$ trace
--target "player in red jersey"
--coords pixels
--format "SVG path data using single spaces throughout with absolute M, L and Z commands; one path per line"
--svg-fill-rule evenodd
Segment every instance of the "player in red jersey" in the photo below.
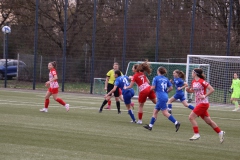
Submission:
M 192 76 L 193 80 L 191 86 L 191 88 L 189 87 L 186 88 L 186 91 L 190 93 L 195 93 L 195 96 L 196 106 L 189 116 L 189 119 L 192 125 L 194 133 L 193 137 L 190 138 L 190 140 L 196 140 L 200 138 L 200 136 L 197 121 L 196 123 L 196 118 L 200 116 L 205 122 L 213 128 L 216 133 L 218 133 L 220 139 L 220 143 L 222 143 L 224 140 L 224 136 L 225 132 L 220 129 L 215 122 L 211 119 L 209 114 L 208 111 L 209 105 L 208 96 L 214 92 L 214 90 L 212 86 L 207 82 L 205 81 L 205 77 L 201 68 L 195 68 L 192 72 Z M 207 91 L 208 89 L 208 93 Z
M 135 64 L 132 69 L 132 70 L 134 73 L 133 77 L 132 78 L 131 76 L 132 80 L 130 84 L 131 85 L 126 88 L 132 88 L 135 82 L 138 86 L 139 90 L 139 96 L 138 100 L 139 104 L 138 115 L 138 119 L 137 123 L 140 124 L 142 124 L 143 108 L 144 104 L 148 97 L 155 105 L 156 103 L 156 95 L 154 91 L 152 90 L 151 89 L 150 82 L 147 77 L 146 78 L 145 71 L 149 76 L 151 73 L 151 68 L 147 60 L 146 62 L 145 62 L 141 64 Z
M 49 100 L 50 96 L 52 95 L 54 100 L 63 105 L 64 107 L 65 105 L 66 110 L 69 111 L 69 104 L 67 104 L 60 98 L 58 98 L 58 91 L 59 85 L 57 81 L 58 77 L 57 76 L 56 67 L 56 63 L 55 61 L 48 63 L 48 69 L 50 70 L 49 75 L 49 82 L 48 80 L 45 84 L 46 87 L 48 87 L 48 90 L 45 96 L 45 107 L 39 110 L 42 112 L 48 112 Z

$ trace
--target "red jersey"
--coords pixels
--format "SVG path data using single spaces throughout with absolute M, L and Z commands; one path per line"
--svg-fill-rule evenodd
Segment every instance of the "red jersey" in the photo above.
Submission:
M 203 98 L 205 99 L 200 98 L 201 95 L 205 95 L 206 93 L 207 88 L 209 84 L 209 83 L 205 81 L 206 80 L 200 78 L 197 82 L 195 79 L 192 82 L 192 89 L 193 89 L 195 93 L 195 97 L 196 105 L 200 104 L 201 103 L 209 103 L 208 98 L 209 97 Z
M 49 81 L 53 79 L 56 74 L 57 76 L 57 73 L 55 69 L 53 68 L 52 68 L 49 73 Z M 52 81 L 54 82 L 50 82 L 50 88 L 58 88 L 59 86 L 57 80 Z
M 134 74 L 133 77 L 132 81 L 136 83 L 138 85 L 139 89 L 140 92 L 149 87 L 150 86 L 148 82 L 147 78 L 143 72 L 138 72 Z

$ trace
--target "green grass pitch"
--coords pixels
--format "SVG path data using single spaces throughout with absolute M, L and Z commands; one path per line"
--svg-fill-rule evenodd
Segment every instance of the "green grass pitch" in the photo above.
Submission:
M 178 121 L 182 123 L 178 132 L 175 132 L 175 126 L 169 121 L 160 113 L 152 131 L 148 131 L 140 125 L 130 123 L 130 118 L 126 111 L 125 105 L 121 102 L 122 114 L 118 115 L 116 109 L 114 99 L 112 105 L 112 110 L 105 110 L 101 113 L 97 112 L 103 100 L 102 96 L 91 95 L 87 94 L 67 93 L 60 92 L 58 96 L 71 105 L 70 111 L 66 113 L 65 109 L 51 98 L 48 113 L 42 113 L 38 110 L 43 107 L 45 92 L 41 91 L 6 89 L 2 88 L 0 94 L 0 159 L 3 160 L 157 160 L 226 160 L 240 160 L 240 111 L 236 112 L 232 112 L 233 106 L 227 107 L 211 106 L 209 112 L 212 118 L 226 133 L 224 143 L 220 144 L 218 136 L 212 129 L 199 118 L 198 121 L 201 137 L 198 141 L 188 141 L 193 133 L 188 117 L 190 110 L 186 108 L 180 103 L 177 102 L 173 104 L 173 114 Z M 143 123 L 148 124 L 151 117 L 154 105 L 148 101 L 144 107 Z M 135 105 L 135 117 L 137 117 L 137 105 Z M 132 100 L 137 104 L 137 99 Z

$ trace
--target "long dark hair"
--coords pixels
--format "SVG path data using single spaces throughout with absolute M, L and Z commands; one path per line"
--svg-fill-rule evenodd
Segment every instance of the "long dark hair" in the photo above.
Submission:
M 198 77 L 204 79 L 205 81 L 206 78 L 204 74 L 203 75 L 203 70 L 200 68 L 196 68 L 192 71 L 194 71 Z

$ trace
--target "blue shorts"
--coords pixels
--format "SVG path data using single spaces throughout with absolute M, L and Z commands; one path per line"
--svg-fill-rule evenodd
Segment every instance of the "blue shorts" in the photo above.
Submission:
M 181 102 L 185 100 L 186 100 L 184 94 L 185 93 L 177 93 L 174 95 L 174 99 L 178 100 L 178 98 Z
M 126 105 L 131 104 L 131 99 L 134 95 L 134 91 L 131 87 L 131 89 L 123 90 L 122 93 L 124 101 L 124 102 Z
M 155 109 L 159 111 L 160 109 L 162 111 L 167 109 L 167 101 L 169 100 L 163 100 L 159 99 L 158 98 L 157 103 L 155 107 Z

